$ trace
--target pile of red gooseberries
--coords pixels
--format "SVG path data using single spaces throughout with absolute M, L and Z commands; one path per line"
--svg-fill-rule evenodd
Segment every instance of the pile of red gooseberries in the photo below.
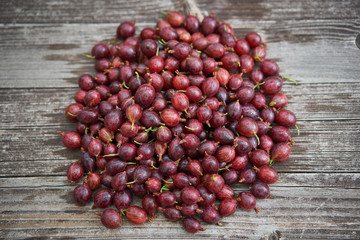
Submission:
M 188 14 L 184 16 L 178 11 L 165 12 L 166 20 L 159 20 L 155 28 L 145 28 L 135 37 L 135 24 L 131 22 L 122 22 L 117 29 L 117 37 L 113 44 L 98 43 L 92 49 L 91 56 L 95 62 L 96 75 L 85 74 L 79 77 L 78 83 L 81 90 L 75 93 L 75 101 L 66 108 L 65 116 L 76 123 L 76 131 L 61 132 L 63 143 L 68 149 L 82 149 L 80 160 L 73 163 L 68 167 L 67 176 L 69 183 L 74 183 L 86 178 L 73 190 L 73 197 L 76 204 L 85 205 L 92 199 L 94 209 L 105 209 L 96 213 L 105 227 L 113 229 L 121 226 L 123 217 L 135 224 L 141 224 L 156 218 L 155 213 L 160 212 L 171 221 L 180 221 L 187 232 L 194 233 L 204 229 L 199 219 L 208 224 L 220 224 L 220 219 L 233 214 L 237 208 L 259 211 L 255 201 L 271 197 L 269 185 L 279 181 L 278 172 L 271 166 L 277 162 L 283 162 L 289 158 L 291 147 L 294 143 L 288 129 L 296 126 L 296 117 L 291 111 L 284 109 L 288 102 L 286 95 L 280 92 L 284 81 L 290 79 L 280 76 L 277 62 L 266 58 L 266 45 L 255 31 L 247 34 L 244 38 L 235 38 L 233 28 L 227 23 L 218 21 L 211 13 L 200 22 L 197 17 Z M 249 191 L 234 192 L 233 185 L 248 186 Z M 142 198 L 141 206 L 133 205 L 134 196 Z

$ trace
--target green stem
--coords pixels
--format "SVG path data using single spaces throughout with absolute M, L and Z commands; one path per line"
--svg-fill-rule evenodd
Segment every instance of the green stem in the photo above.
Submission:
M 155 129 L 151 129 L 151 131 L 156 132 L 158 129 L 158 127 L 153 128 Z
M 124 81 L 121 85 L 127 89 L 129 88 Z
M 197 102 L 198 103 L 199 103 L 203 102 L 206 98 L 207 97 L 203 97 L 202 99 Z
M 171 189 L 169 189 L 164 185 L 160 190 L 160 192 L 165 191 L 169 191 Z
M 192 131 L 194 130 L 194 129 L 187 126 L 184 127 L 188 129 Z
M 294 82 L 296 85 L 298 84 L 297 81 L 282 75 L 280 75 L 280 77 L 288 81 Z
M 151 143 L 155 141 L 157 139 L 154 138 L 147 143 Z
M 93 59 L 95 58 L 95 56 L 84 54 L 85 57 Z
M 300 133 L 299 129 L 297 125 L 295 125 L 295 126 L 297 130 L 298 135 L 299 137 Z
M 152 127 L 150 127 L 144 130 L 146 131 L 144 132 L 149 133 L 152 129 Z
M 273 106 L 277 103 L 275 102 L 270 102 L 269 105 L 270 106 L 272 107 Z
M 164 39 L 160 39 L 162 40 L 159 40 L 159 42 L 161 45 L 166 46 L 167 44 L 165 40 Z
M 274 162 L 273 159 L 270 159 L 269 166 L 272 166 Z
M 225 170 L 230 171 L 228 168 L 220 168 L 219 171 Z
M 158 56 L 159 52 L 159 47 L 157 47 L 156 56 Z
M 160 13 L 166 16 L 167 14 L 168 13 L 164 11 L 160 11 Z
M 103 157 L 107 157 L 118 156 L 118 154 L 110 154 L 106 155 L 103 155 Z
M 257 87 L 262 85 L 265 84 L 265 80 L 264 82 L 259 83 L 254 86 L 253 88 L 256 89 Z
M 138 81 L 139 77 L 139 74 L 136 70 L 135 73 Z
M 255 132 L 254 130 L 253 132 L 255 137 L 256 137 L 258 144 L 259 145 L 260 145 L 260 141 L 259 138 Z

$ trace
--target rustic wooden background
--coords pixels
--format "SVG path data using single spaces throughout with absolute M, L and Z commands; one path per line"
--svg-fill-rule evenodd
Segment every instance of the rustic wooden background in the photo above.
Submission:
M 283 1 L 279 0 L 229 0 L 215 1 L 205 0 L 139 1 L 119 0 L 95 1 L 45 1 L 0 0 L 0 210 L 0 238 L 12 239 L 21 238 L 44 239 L 48 238 L 121 239 L 327 239 L 360 239 L 360 38 L 356 44 L 356 38 L 360 32 L 360 0 Z M 66 172 L 68 164 L 79 158 L 79 152 L 66 150 L 57 131 L 74 129 L 74 124 L 64 118 L 64 109 L 70 103 L 77 88 L 77 77 L 84 73 L 94 73 L 92 60 L 84 57 L 95 43 L 113 39 L 118 23 L 127 20 L 136 20 L 137 27 L 154 26 L 157 18 L 161 17 L 160 10 L 187 10 L 200 16 L 215 11 L 218 18 L 231 23 L 239 37 L 250 31 L 258 31 L 268 43 L 268 57 L 278 60 L 282 74 L 300 81 L 300 85 L 286 84 L 283 91 L 289 96 L 289 108 L 297 114 L 301 135 L 294 138 L 296 142 L 291 158 L 287 162 L 275 165 L 282 181 L 271 186 L 272 199 L 258 201 L 260 214 L 239 210 L 232 216 L 221 220 L 223 227 L 206 225 L 207 231 L 192 235 L 184 232 L 180 224 L 167 221 L 161 216 L 153 222 L 140 226 L 134 226 L 125 220 L 122 229 L 113 230 L 105 229 L 88 205 L 84 207 L 75 206 L 71 194 L 73 187 L 67 185 Z

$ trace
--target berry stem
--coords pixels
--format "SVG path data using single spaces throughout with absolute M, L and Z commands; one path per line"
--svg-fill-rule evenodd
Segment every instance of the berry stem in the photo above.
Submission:
M 253 132 L 255 137 L 256 137 L 258 144 L 259 145 L 260 145 L 260 141 L 259 138 L 255 132 L 256 131 Z
M 206 98 L 207 97 L 203 97 L 202 99 L 195 103 L 200 103 L 204 101 Z
M 266 83 L 264 82 L 262 82 L 257 84 L 252 88 L 255 89 L 260 86 Z
M 190 130 L 193 131 L 194 129 L 187 126 L 185 126 L 185 128 Z
M 121 85 L 127 89 L 129 88 L 124 81 Z
M 118 154 L 110 154 L 106 155 L 103 155 L 103 157 L 107 157 L 118 156 Z
M 280 75 L 280 77 L 288 81 L 294 82 L 297 86 L 298 82 L 297 81 L 282 75 Z
M 160 190 L 160 192 L 165 191 L 169 191 L 171 189 L 169 189 L 164 185 Z
M 296 127 L 298 136 L 300 135 L 299 127 L 296 125 L 294 126 Z
M 166 46 L 167 44 L 165 40 L 164 39 L 160 39 L 159 42 L 161 45 Z
M 269 166 L 272 166 L 274 161 L 272 160 L 274 159 L 270 159 Z
M 95 59 L 95 56 L 84 54 L 84 56 L 88 58 Z
M 145 133 L 149 133 L 152 129 L 152 127 L 148 127 L 150 128 L 145 129 Z

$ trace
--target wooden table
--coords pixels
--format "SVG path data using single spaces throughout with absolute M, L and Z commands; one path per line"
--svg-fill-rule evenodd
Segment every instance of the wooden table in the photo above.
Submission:
M 229 0 L 219 1 L 199 0 L 175 1 L 112 1 L 43 1 L 2 0 L 0 6 L 0 151 L 0 238 L 12 239 L 23 238 L 43 239 L 47 238 L 120 239 L 343 239 L 360 239 L 360 106 L 359 102 L 360 94 L 360 1 L 355 0 L 289 1 L 270 0 L 243 1 Z M 66 170 L 68 165 L 79 158 L 79 151 L 71 151 L 64 148 L 58 130 L 68 131 L 76 126 L 64 118 L 64 108 L 73 101 L 73 94 L 78 90 L 77 77 L 84 73 L 94 74 L 93 61 L 82 54 L 90 54 L 91 47 L 99 41 L 106 42 L 113 39 L 119 22 L 135 19 L 138 30 L 147 26 L 154 26 L 157 19 L 161 17 L 160 10 L 188 10 L 200 16 L 215 11 L 216 17 L 231 24 L 240 38 L 250 31 L 258 31 L 268 44 L 268 57 L 278 61 L 282 74 L 299 81 L 299 85 L 286 83 L 283 90 L 289 97 L 289 108 L 297 114 L 301 135 L 294 137 L 295 145 L 290 159 L 284 163 L 274 165 L 282 181 L 271 186 L 271 199 L 259 200 L 260 214 L 239 210 L 232 216 L 222 219 L 222 226 L 206 225 L 207 231 L 193 235 L 185 233 L 180 224 L 167 221 L 161 215 L 152 222 L 137 227 L 125 220 L 121 229 L 111 230 L 103 228 L 90 203 L 84 207 L 76 206 L 72 199 L 72 186 L 67 185 Z

